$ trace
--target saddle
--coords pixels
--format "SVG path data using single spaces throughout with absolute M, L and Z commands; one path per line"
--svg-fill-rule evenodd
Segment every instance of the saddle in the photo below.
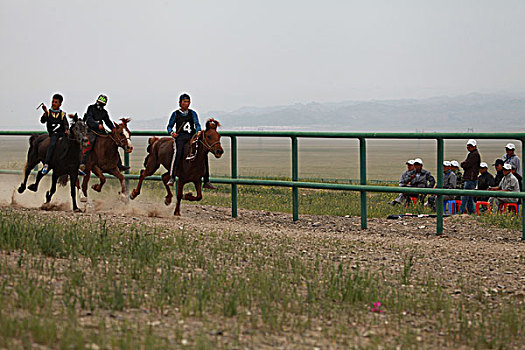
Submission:
M 199 150 L 199 148 L 198 137 L 196 133 L 190 140 L 190 151 L 187 157 L 186 156 L 186 160 L 193 161 L 196 157 Z

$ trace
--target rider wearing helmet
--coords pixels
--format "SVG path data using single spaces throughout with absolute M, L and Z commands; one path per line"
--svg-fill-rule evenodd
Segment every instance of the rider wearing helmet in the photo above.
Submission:
M 184 146 L 196 133 L 202 133 L 197 113 L 189 108 L 191 101 L 189 94 L 184 93 L 179 98 L 179 104 L 180 108 L 172 113 L 167 128 L 168 133 L 174 138 L 174 149 L 175 153 L 173 157 L 170 172 L 170 178 L 167 185 L 172 186 L 175 180 L 176 172 L 182 158 Z M 204 183 L 203 188 L 212 189 L 217 189 L 209 182 L 209 170 L 208 161 L 206 157 L 206 169 L 204 177 Z
M 98 135 L 103 135 L 107 134 L 104 124 L 111 130 L 115 127 L 113 122 L 110 120 L 108 112 L 104 108 L 106 105 L 108 100 L 107 96 L 101 94 L 97 99 L 96 103 L 89 106 L 84 116 L 84 120 L 89 128 L 88 136 L 89 144 L 83 151 L 83 155 L 81 161 L 80 170 L 84 171 L 89 154 L 94 147 Z M 121 172 L 129 169 L 129 167 L 123 165 L 119 155 L 118 167 Z

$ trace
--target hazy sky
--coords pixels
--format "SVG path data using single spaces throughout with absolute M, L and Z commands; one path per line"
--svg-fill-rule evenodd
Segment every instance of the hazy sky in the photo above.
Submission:
M 109 96 L 108 109 L 114 119 L 126 115 L 141 119 L 168 117 L 177 104 L 179 94 L 185 90 L 192 95 L 193 107 L 202 113 L 213 110 L 231 110 L 244 106 L 265 106 L 315 101 L 319 102 L 452 95 L 472 92 L 525 91 L 525 1 L 457 1 L 341 1 L 197 1 L 46 1 L 0 0 L 2 53 L 0 57 L 1 81 L 0 125 L 4 128 L 37 118 L 36 106 L 42 101 L 48 103 L 53 92 L 62 92 L 65 97 L 64 110 L 82 112 L 102 92 Z

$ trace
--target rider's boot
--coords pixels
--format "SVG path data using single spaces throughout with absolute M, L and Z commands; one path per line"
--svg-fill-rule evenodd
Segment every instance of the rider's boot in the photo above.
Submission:
M 203 186 L 204 189 L 217 189 L 217 187 L 215 187 L 212 183 L 208 181 L 209 182 L 205 182 Z

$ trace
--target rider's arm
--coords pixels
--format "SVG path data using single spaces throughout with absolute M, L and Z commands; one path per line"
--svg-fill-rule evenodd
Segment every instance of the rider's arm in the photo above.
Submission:
M 44 124 L 47 122 L 48 117 L 48 113 L 45 113 L 41 116 L 40 121 L 43 125 Z
M 102 110 L 106 113 L 104 113 L 103 122 L 105 123 L 109 130 L 113 130 L 114 126 L 115 127 L 112 121 L 110 120 L 108 112 L 106 110 Z
M 201 125 L 200 125 L 197 113 L 194 111 L 192 111 L 192 114 L 194 122 L 196 132 L 202 131 L 201 130 Z
M 175 125 L 176 119 L 176 115 L 177 117 L 176 111 L 174 111 L 171 116 L 169 120 L 169 122 L 167 126 L 167 130 L 169 134 L 171 134 L 175 131 L 173 131 L 173 126 Z

